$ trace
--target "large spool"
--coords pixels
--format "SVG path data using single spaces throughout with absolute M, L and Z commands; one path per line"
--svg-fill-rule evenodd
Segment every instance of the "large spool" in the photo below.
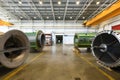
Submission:
M 26 33 L 26 34 L 30 42 L 31 51 L 34 51 L 32 50 L 37 51 L 42 51 L 44 47 L 45 43 L 45 34 L 40 30 L 36 32 L 32 32 Z
M 97 60 L 103 65 L 108 67 L 112 68 L 120 66 L 120 34 L 119 33 L 107 30 L 108 31 L 103 31 L 97 34 L 92 43 L 92 47 L 91 45 L 92 49 L 92 51 Z
M 78 48 L 90 48 L 91 46 L 92 41 L 95 35 L 95 33 L 76 33 L 74 37 L 74 46 Z
M 8 68 L 15 68 L 19 66 L 24 63 L 28 56 L 29 52 L 29 43 L 28 39 L 24 33 L 18 30 L 12 30 L 10 31 L 9 31 L 3 34 L 1 32 L 0 39 L 0 60 L 1 64 Z

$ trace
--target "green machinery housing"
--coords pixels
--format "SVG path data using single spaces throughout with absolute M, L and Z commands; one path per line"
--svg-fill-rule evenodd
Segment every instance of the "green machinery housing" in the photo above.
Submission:
M 91 46 L 92 41 L 95 36 L 95 33 L 75 33 L 74 38 L 74 47 L 79 48 L 90 48 Z
M 30 42 L 30 45 L 31 51 L 42 51 L 45 44 L 45 34 L 40 30 L 35 32 L 30 32 L 26 33 L 27 36 Z

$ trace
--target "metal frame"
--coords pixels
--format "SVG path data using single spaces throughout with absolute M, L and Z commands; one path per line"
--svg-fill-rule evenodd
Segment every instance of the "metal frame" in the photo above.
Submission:
M 43 2 L 43 4 L 41 5 L 39 4 L 39 0 L 21 0 L 22 2 L 21 6 L 18 2 L 18 0 L 2 0 L 1 2 L 0 0 L 1 4 L 1 7 L 5 9 L 7 9 L 5 10 L 11 13 L 15 16 L 20 19 L 21 16 L 23 16 L 23 19 L 20 20 L 24 20 L 51 20 L 55 21 L 60 20 L 66 21 L 67 20 L 71 20 L 77 22 L 77 21 L 89 19 L 95 16 L 106 8 L 111 5 L 115 2 L 118 0 L 100 0 L 100 4 L 98 5 L 96 5 L 96 0 L 80 0 L 80 4 L 78 5 L 76 5 L 76 1 L 78 0 L 61 0 L 61 5 L 58 5 L 57 1 L 59 0 L 42 0 Z M 49 19 L 46 18 L 46 16 L 49 16 Z M 61 16 L 61 18 L 60 19 L 57 17 Z M 85 19 L 82 18 L 84 15 Z M 36 19 L 32 18 L 35 17 L 36 17 Z M 72 19 L 69 18 L 72 17 Z

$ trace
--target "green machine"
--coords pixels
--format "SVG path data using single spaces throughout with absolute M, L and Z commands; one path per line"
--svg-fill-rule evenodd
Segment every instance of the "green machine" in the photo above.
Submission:
M 27 36 L 30 42 L 30 45 L 31 51 L 42 51 L 43 48 L 45 44 L 45 35 L 40 29 L 39 31 L 26 33 Z
M 87 49 L 90 49 L 92 41 L 95 36 L 95 33 L 75 33 L 74 38 L 74 47 L 77 48 L 86 48 L 87 46 Z

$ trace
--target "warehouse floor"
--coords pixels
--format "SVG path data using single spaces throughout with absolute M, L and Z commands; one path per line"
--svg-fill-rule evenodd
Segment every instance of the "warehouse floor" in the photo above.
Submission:
M 60 45 L 50 46 L 45 46 L 45 47 L 42 53 L 31 53 L 25 64 L 15 69 L 8 69 L 2 66 L 0 68 L 0 80 L 120 80 L 120 69 L 112 70 L 108 68 L 102 67 L 96 63 L 95 59 L 90 52 L 86 52 L 86 49 L 80 49 L 81 51 L 79 54 L 77 50 L 74 50 L 72 45 L 62 45 L 58 44 Z

